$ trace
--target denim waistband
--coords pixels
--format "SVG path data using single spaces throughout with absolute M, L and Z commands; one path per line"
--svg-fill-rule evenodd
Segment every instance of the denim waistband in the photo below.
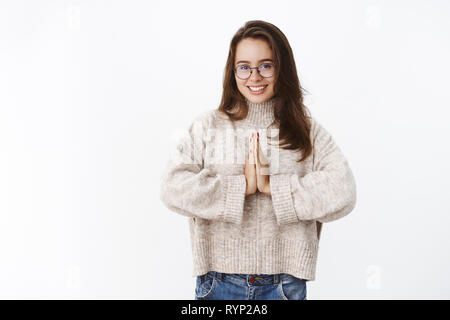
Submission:
M 237 284 L 244 285 L 264 285 L 273 284 L 275 285 L 279 283 L 281 278 L 289 277 L 289 275 L 284 273 L 274 274 L 268 275 L 270 274 L 243 274 L 223 273 L 214 271 L 210 271 L 205 274 L 201 276 L 205 277 L 209 275 L 213 277 L 219 281 L 228 281 L 233 282 Z

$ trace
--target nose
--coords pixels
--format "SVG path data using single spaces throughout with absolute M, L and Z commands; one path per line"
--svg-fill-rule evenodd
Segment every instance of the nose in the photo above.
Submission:
M 259 74 L 258 69 L 252 69 L 252 71 L 250 77 L 247 79 L 252 81 L 257 80 L 261 80 L 263 77 Z

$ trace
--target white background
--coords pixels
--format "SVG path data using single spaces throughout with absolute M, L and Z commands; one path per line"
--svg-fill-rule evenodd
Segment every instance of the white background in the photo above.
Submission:
M 333 136 L 349 161 L 357 182 L 357 206 L 346 218 L 324 225 L 319 252 L 316 280 L 308 283 L 308 299 L 450 299 L 450 271 L 449 138 L 450 1 L 378 1 L 374 0 L 332 1 L 31 1 L 0 1 L 0 298 L 117 299 L 193 299 L 195 284 L 187 218 L 170 211 L 159 201 L 159 178 L 167 159 L 171 134 L 182 129 L 200 112 L 217 108 L 221 98 L 223 73 L 231 37 L 247 20 L 260 19 L 273 23 L 285 33 L 293 49 L 301 83 L 310 93 L 304 98 L 311 112 Z

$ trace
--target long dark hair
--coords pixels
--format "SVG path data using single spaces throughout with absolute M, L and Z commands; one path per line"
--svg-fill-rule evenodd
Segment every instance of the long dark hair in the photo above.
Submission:
M 238 90 L 234 74 L 234 64 L 237 46 L 240 41 L 246 38 L 261 39 L 266 41 L 272 50 L 275 70 L 274 98 L 274 114 L 275 120 L 279 127 L 279 148 L 302 151 L 302 157 L 296 161 L 301 162 L 312 153 L 312 144 L 310 138 L 311 121 L 310 112 L 303 103 L 303 94 L 306 90 L 301 87 L 298 76 L 292 50 L 286 37 L 275 25 L 261 20 L 253 20 L 247 22 L 236 32 L 231 41 L 223 79 L 223 93 L 218 110 L 224 113 L 233 121 L 246 118 L 248 111 L 248 106 L 243 95 Z

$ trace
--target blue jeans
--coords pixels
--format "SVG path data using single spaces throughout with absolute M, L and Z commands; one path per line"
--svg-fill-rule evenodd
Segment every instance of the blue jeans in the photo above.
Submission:
M 239 274 L 223 273 L 210 271 L 205 274 L 196 277 L 195 300 L 307 300 L 306 297 L 307 292 L 305 279 L 301 279 L 285 273 L 270 275 L 264 274 L 260 275 L 248 274 Z

